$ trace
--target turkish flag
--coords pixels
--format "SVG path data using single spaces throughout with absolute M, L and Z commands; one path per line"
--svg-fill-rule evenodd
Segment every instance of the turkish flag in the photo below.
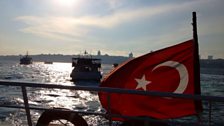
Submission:
M 194 81 L 195 77 L 194 72 L 194 63 L 194 40 L 190 40 L 158 51 L 147 54 L 131 60 L 121 65 L 116 68 L 101 82 L 100 87 L 106 87 L 127 89 L 147 91 L 169 92 L 173 93 L 184 94 L 195 94 L 196 90 Z M 110 110 L 106 110 L 114 114 L 118 114 L 126 116 L 147 116 L 159 119 L 166 119 L 182 117 L 184 116 L 197 114 L 197 108 L 194 100 L 187 99 L 173 98 L 164 97 L 146 96 L 130 94 L 125 94 L 112 93 L 110 96 Z M 106 109 L 108 109 L 108 104 L 107 100 L 108 93 L 104 92 L 99 92 L 99 96 L 102 106 Z

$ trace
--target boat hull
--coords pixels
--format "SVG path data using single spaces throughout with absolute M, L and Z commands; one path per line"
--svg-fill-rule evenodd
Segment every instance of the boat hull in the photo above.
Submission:
M 20 64 L 25 65 L 27 65 L 32 64 L 32 59 L 20 59 Z
M 96 81 L 100 81 L 102 77 L 101 73 L 96 71 L 97 72 L 87 72 L 75 71 L 73 70 L 71 74 L 70 75 L 71 79 L 72 77 L 72 81 L 87 80 L 85 81 L 91 80 Z

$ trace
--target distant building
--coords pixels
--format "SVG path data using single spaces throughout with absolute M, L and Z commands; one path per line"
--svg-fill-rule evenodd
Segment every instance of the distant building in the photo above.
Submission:
M 208 57 L 208 60 L 212 60 L 213 58 L 212 54 L 211 56 L 210 54 Z
M 97 53 L 98 56 L 101 56 L 101 52 L 100 49 Z
M 129 53 L 129 58 L 133 58 L 133 53 L 131 53 L 133 52 Z

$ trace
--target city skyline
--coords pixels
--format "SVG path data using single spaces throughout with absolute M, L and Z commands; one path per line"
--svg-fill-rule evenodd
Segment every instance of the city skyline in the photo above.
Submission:
M 199 48 L 201 58 L 205 59 L 211 54 L 215 59 L 220 58 L 224 59 L 224 53 L 223 49 L 224 45 L 224 15 L 222 14 L 224 1 L 220 0 L 190 0 L 186 1 L 172 0 L 168 1 L 164 0 L 153 1 L 143 0 L 99 0 L 95 2 L 92 0 L 31 0 L 0 0 L 1 19 L 0 28 L 0 47 L 1 45 L 0 55 L 14 55 L 25 54 L 28 50 L 30 55 L 41 54 L 60 54 L 69 55 L 78 54 L 86 50 L 92 54 L 97 54 L 98 49 L 106 54 L 126 56 L 131 52 L 134 54 L 134 57 L 141 55 L 183 42 L 192 38 L 192 12 L 197 11 L 198 26 Z

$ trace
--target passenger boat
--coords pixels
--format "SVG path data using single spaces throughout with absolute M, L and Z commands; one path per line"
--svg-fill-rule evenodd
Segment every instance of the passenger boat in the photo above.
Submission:
M 72 79 L 72 81 L 87 80 L 100 81 L 102 77 L 100 70 L 101 66 L 101 59 L 92 58 L 92 56 L 86 54 L 88 53 L 85 51 L 84 55 L 77 58 L 72 58 L 72 67 L 74 67 L 74 68 L 71 73 L 70 76 Z
M 27 53 L 24 57 L 20 58 L 20 64 L 26 65 L 31 64 L 32 64 L 32 56 L 31 58 L 28 54 L 28 51 Z

